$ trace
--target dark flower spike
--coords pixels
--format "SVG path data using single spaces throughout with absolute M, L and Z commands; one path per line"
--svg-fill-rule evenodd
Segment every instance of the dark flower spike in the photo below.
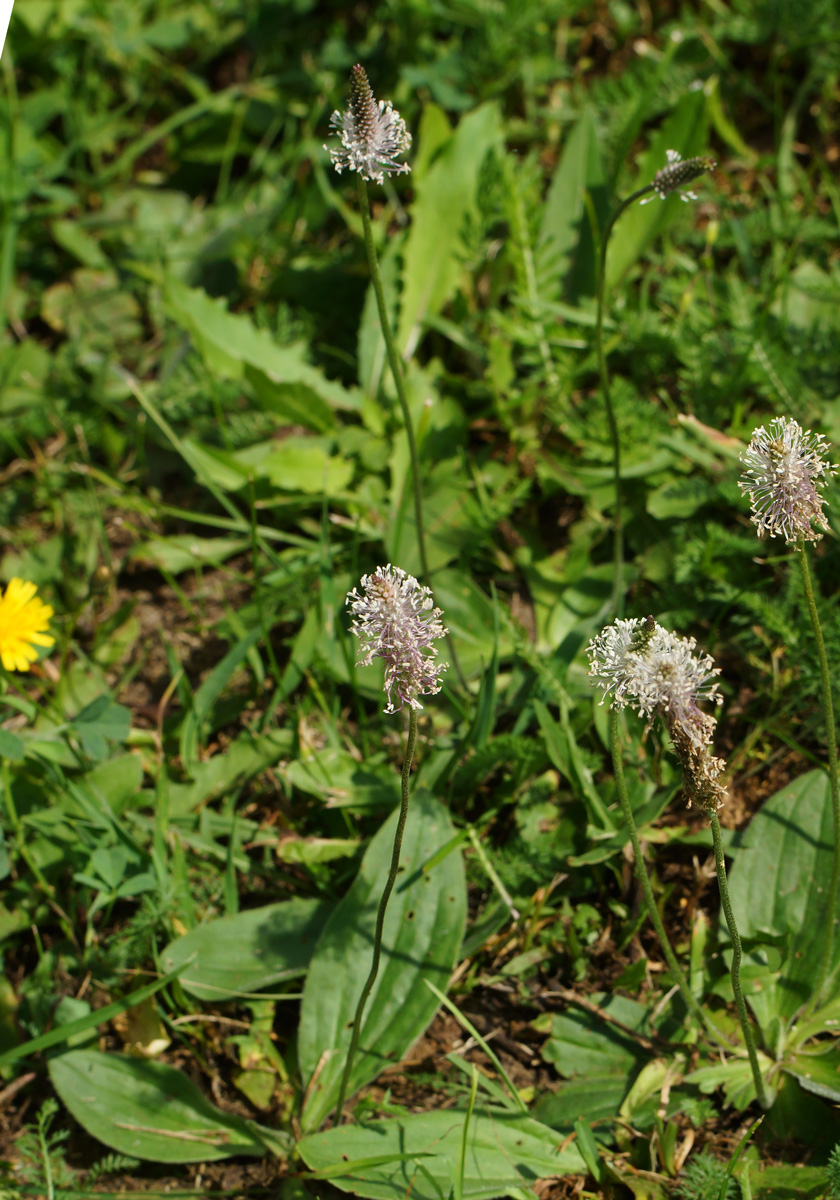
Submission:
M 668 164 L 656 173 L 652 185 L 657 197 L 664 199 L 676 191 L 684 202 L 698 199 L 693 191 L 679 191 L 682 187 L 714 169 L 716 161 L 707 156 L 694 157 L 683 161 L 679 152 L 669 149 L 666 153 Z M 656 197 L 651 196 L 640 202 L 647 203 Z
M 341 147 L 331 148 L 325 144 L 335 169 L 339 174 L 346 169 L 359 172 L 366 181 L 382 183 L 385 174 L 409 173 L 410 164 L 397 162 L 396 157 L 410 149 L 411 137 L 405 123 L 389 101 L 376 101 L 363 67 L 357 63 L 351 70 L 350 95 L 347 111 L 335 110 L 330 120 L 330 126 L 341 139 Z

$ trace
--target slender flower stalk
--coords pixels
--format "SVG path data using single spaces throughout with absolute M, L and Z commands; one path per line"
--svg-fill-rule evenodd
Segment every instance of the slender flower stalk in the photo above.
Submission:
M 403 418 L 408 445 L 411 468 L 415 518 L 422 577 L 427 587 L 430 579 L 427 557 L 423 511 L 422 484 L 420 474 L 419 457 L 415 433 L 406 392 L 402 364 L 396 345 L 387 310 L 376 248 L 374 243 L 368 194 L 364 176 L 359 174 L 358 189 L 366 250 L 387 354 Z
M 768 1096 L 758 1061 L 755 1042 L 747 1011 L 740 979 L 740 968 L 742 956 L 741 942 L 735 919 L 728 887 L 720 825 L 716 810 L 710 805 L 707 812 L 712 831 L 717 878 L 722 905 L 733 948 L 733 954 L 730 974 L 739 1020 L 743 1033 L 759 1104 L 765 1112 L 772 1105 L 772 1099 Z
M 642 891 L 648 914 L 675 982 L 686 1005 L 716 1043 L 726 1048 L 731 1048 L 710 1017 L 701 1007 L 691 990 L 672 947 L 659 912 L 644 857 L 634 816 L 627 791 L 621 751 L 617 706 L 613 705 L 609 718 L 610 744 L 617 790 L 622 811 L 629 833 L 634 855 L 634 869 L 637 881 Z
M 780 417 L 755 431 L 748 447 L 740 456 L 746 470 L 738 486 L 750 501 L 753 521 L 760 536 L 783 536 L 787 544 L 793 546 L 799 561 L 802 584 L 814 635 L 820 669 L 822 704 L 826 722 L 826 737 L 834 842 L 833 862 L 829 887 L 825 942 L 812 994 L 805 1011 L 812 1012 L 819 1002 L 831 968 L 837 919 L 838 885 L 840 881 L 840 778 L 830 669 L 809 566 L 806 541 L 818 542 L 829 527 L 823 509 L 826 502 L 822 494 L 828 479 L 839 470 L 825 458 L 829 445 L 822 435 L 806 431 L 792 418 Z
M 410 800 L 410 776 L 417 735 L 417 713 L 422 707 L 419 697 L 440 692 L 440 677 L 447 664 L 435 662 L 438 650 L 433 644 L 447 633 L 440 620 L 441 610 L 434 607 L 431 591 L 405 572 L 389 565 L 361 579 L 361 593 L 355 588 L 347 594 L 346 602 L 353 616 L 351 630 L 360 640 L 361 656 L 356 665 L 370 665 L 375 658 L 382 658 L 385 670 L 384 689 L 387 698 L 386 713 L 394 713 L 405 706 L 409 708 L 409 727 L 401 781 L 401 801 L 390 866 L 378 907 L 374 933 L 371 968 L 357 1003 L 333 1124 L 339 1124 L 350 1082 L 366 1005 L 379 971 L 385 916 L 398 871 Z
M 685 201 L 697 198 L 693 192 L 679 189 L 716 167 L 714 160 L 705 156 L 696 157 L 683 161 L 677 151 L 667 150 L 668 165 L 657 172 L 652 182 L 637 190 L 620 203 L 609 217 L 600 236 L 592 208 L 590 218 L 598 248 L 598 268 L 596 288 L 596 326 L 595 335 L 596 355 L 609 435 L 613 450 L 614 512 L 613 590 L 612 603 L 616 617 L 622 617 L 624 608 L 624 562 L 620 440 L 610 390 L 609 377 L 603 339 L 603 330 L 607 250 L 611 233 L 620 216 L 637 200 L 646 203 L 658 197 L 664 199 L 675 192 Z
M 401 801 L 390 866 L 378 907 L 374 932 L 371 968 L 357 1003 L 352 1025 L 351 1038 L 340 1086 L 333 1125 L 339 1124 L 348 1090 L 353 1065 L 358 1046 L 365 1007 L 379 970 L 385 916 L 388 904 L 397 876 L 410 799 L 409 780 L 417 733 L 417 710 L 411 707 L 409 714 L 409 727 L 401 783 Z
M 625 785 L 618 738 L 617 710 L 632 704 L 642 716 L 658 716 L 671 737 L 673 747 L 683 767 L 685 798 L 704 807 L 712 825 L 722 902 L 733 943 L 737 948 L 732 967 L 733 992 L 760 1103 L 767 1108 L 766 1097 L 740 983 L 740 943 L 726 883 L 717 811 L 727 795 L 720 780 L 725 764 L 708 750 L 717 721 L 699 708 L 698 701 L 704 699 L 719 703 L 717 676 L 719 672 L 710 656 L 695 654 L 696 641 L 670 633 L 650 618 L 618 620 L 589 643 L 590 678 L 604 689 L 604 700 L 611 694 L 610 737 L 617 789 L 634 850 L 636 871 L 651 919 L 678 986 L 690 1010 L 700 1017 L 706 1030 L 720 1043 L 724 1040 L 695 1000 L 677 963 L 655 903 Z
M 335 169 L 339 174 L 346 169 L 356 171 L 365 246 L 387 355 L 404 423 L 409 451 L 416 528 L 422 579 L 427 588 L 431 586 L 424 525 L 422 487 L 418 448 L 405 387 L 403 364 L 398 352 L 386 305 L 378 257 L 374 241 L 367 182 L 383 183 L 384 175 L 408 173 L 411 165 L 395 161 L 398 155 L 405 153 L 411 146 L 411 137 L 402 118 L 389 101 L 376 101 L 363 67 L 357 63 L 351 70 L 350 95 L 347 111 L 335 110 L 329 123 L 341 139 L 341 146 L 328 149 Z M 451 636 L 447 632 L 447 642 L 451 661 L 462 687 L 466 690 L 466 681 L 461 669 Z

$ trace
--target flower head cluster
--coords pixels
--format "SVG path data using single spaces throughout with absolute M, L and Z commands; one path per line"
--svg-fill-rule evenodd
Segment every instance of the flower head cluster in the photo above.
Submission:
M 347 112 L 336 110 L 330 120 L 330 126 L 341 138 L 341 147 L 331 148 L 325 145 L 336 171 L 340 174 L 345 169 L 356 171 L 366 180 L 382 183 L 384 175 L 410 172 L 410 165 L 395 161 L 397 156 L 407 151 L 411 144 L 411 136 L 404 121 L 389 101 L 376 101 L 363 67 L 357 63 L 351 70 L 350 95 Z
M 817 542 L 823 535 L 812 527 L 825 531 L 829 527 L 823 511 L 824 499 L 821 493 L 829 476 L 838 470 L 823 457 L 829 445 L 822 435 L 803 430 L 794 419 L 779 417 L 755 431 L 748 447 L 739 457 L 746 468 L 738 487 L 750 499 L 753 521 L 760 535 L 784 536 L 787 544 L 796 544 L 800 538 Z
M 0 661 L 6 670 L 28 671 L 38 657 L 37 647 L 52 647 L 55 639 L 47 633 L 53 609 L 37 597 L 35 584 L 14 577 L 9 583 L 0 602 Z
M 667 165 L 656 173 L 652 185 L 657 196 L 663 200 L 676 191 L 684 202 L 697 199 L 696 193 L 689 191 L 679 191 L 682 187 L 714 169 L 716 162 L 708 156 L 697 156 L 684 161 L 678 151 L 670 149 L 666 151 Z M 648 197 L 640 203 L 648 203 L 653 197 Z
M 361 595 L 355 588 L 347 594 L 346 602 L 353 616 L 352 631 L 360 640 L 362 655 L 356 665 L 370 665 L 374 658 L 382 658 L 385 669 L 384 689 L 389 700 L 384 712 L 393 713 L 407 704 L 414 709 L 421 709 L 418 696 L 438 693 L 441 689 L 439 677 L 448 664 L 435 662 L 437 650 L 433 643 L 448 633 L 441 622 L 442 611 L 434 607 L 431 591 L 405 572 L 388 564 L 361 579 Z
M 644 717 L 658 715 L 666 726 L 677 754 L 683 764 L 687 797 L 718 808 L 726 794 L 717 779 L 724 769 L 724 761 L 713 758 L 708 749 L 716 724 L 715 718 L 699 708 L 698 701 L 705 699 L 721 704 L 717 680 L 720 672 L 709 655 L 695 655 L 696 639 L 677 636 L 649 618 L 618 620 L 591 641 L 587 650 L 590 660 L 589 675 L 594 684 L 604 687 L 604 700 L 613 692 L 613 706 L 622 708 L 630 704 Z

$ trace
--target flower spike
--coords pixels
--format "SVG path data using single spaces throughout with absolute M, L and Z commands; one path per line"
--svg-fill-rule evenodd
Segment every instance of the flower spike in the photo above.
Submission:
M 697 156 L 684 161 L 678 151 L 671 149 L 666 151 L 667 165 L 655 174 L 652 185 L 657 197 L 664 199 L 676 191 L 684 202 L 698 199 L 694 191 L 679 191 L 683 185 L 691 182 L 714 169 L 716 161 L 707 156 Z M 640 202 L 643 204 L 648 203 L 656 197 L 650 196 Z
M 390 101 L 376 101 L 363 66 L 357 64 L 351 70 L 350 95 L 347 111 L 335 110 L 330 120 L 331 129 L 341 138 L 341 147 L 331 148 L 325 144 L 335 169 L 339 174 L 346 169 L 359 172 L 366 181 L 382 183 L 385 174 L 409 173 L 410 164 L 397 162 L 395 157 L 409 150 L 412 140 L 405 123 Z
M 748 447 L 739 457 L 746 468 L 738 488 L 750 499 L 753 523 L 757 526 L 759 535 L 784 536 L 788 545 L 796 544 L 800 538 L 816 542 L 823 536 L 812 527 L 827 531 L 829 527 L 823 511 L 825 500 L 821 493 L 829 477 L 839 470 L 824 457 L 829 445 L 822 435 L 803 430 L 796 420 L 780 416 L 755 431 Z
M 589 675 L 593 683 L 604 688 L 603 704 L 609 693 L 613 693 L 612 706 L 619 709 L 632 704 L 642 716 L 659 716 L 669 733 L 675 752 L 683 765 L 685 790 L 689 805 L 694 800 L 706 807 L 718 808 L 724 801 L 726 793 L 718 778 L 724 772 L 725 762 L 711 755 L 709 747 L 716 725 L 716 719 L 699 708 L 698 701 L 705 699 L 721 704 L 716 677 L 721 673 L 709 655 L 695 655 L 696 639 L 679 637 L 648 618 L 619 619 L 591 641 L 587 651 L 590 658 Z
M 434 607 L 430 589 L 419 584 L 416 578 L 390 564 L 361 579 L 362 595 L 354 588 L 345 598 L 353 616 L 352 632 L 360 639 L 362 654 L 356 665 L 370 665 L 374 658 L 382 658 L 385 669 L 384 689 L 388 698 L 385 713 L 396 712 L 406 704 L 416 710 L 422 708 L 418 696 L 438 693 L 441 689 L 439 677 L 448 664 L 433 662 L 438 652 L 433 642 L 445 636 L 447 631 L 440 621 L 442 610 Z M 424 650 L 431 650 L 431 656 L 425 655 Z

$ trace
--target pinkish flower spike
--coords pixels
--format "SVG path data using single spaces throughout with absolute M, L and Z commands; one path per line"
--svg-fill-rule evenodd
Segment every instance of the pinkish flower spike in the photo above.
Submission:
M 716 719 L 699 708 L 698 701 L 705 699 L 720 704 L 716 677 L 720 672 L 709 655 L 695 655 L 696 641 L 692 638 L 683 638 L 665 629 L 650 618 L 619 619 L 590 642 L 587 652 L 590 658 L 589 677 L 604 689 L 604 700 L 613 692 L 612 706 L 619 709 L 631 704 L 643 716 L 659 716 L 670 736 L 675 751 L 683 766 L 685 791 L 689 804 L 694 800 L 707 808 L 718 808 L 724 801 L 726 792 L 719 780 L 726 763 L 710 754 L 709 747 L 716 725 Z
M 824 457 L 829 445 L 822 435 L 803 430 L 795 420 L 781 416 L 755 431 L 748 447 L 739 457 L 745 468 L 744 475 L 738 486 L 743 494 L 749 497 L 753 514 L 751 518 L 760 535 L 784 536 L 787 544 L 796 544 L 800 538 L 817 542 L 823 535 L 812 527 L 827 531 L 829 527 L 823 511 L 824 499 L 821 494 L 828 478 L 839 470 Z
M 438 652 L 432 643 L 448 633 L 440 621 L 441 610 L 434 607 L 431 591 L 405 572 L 388 564 L 361 579 L 361 594 L 354 588 L 345 598 L 353 616 L 352 631 L 360 640 L 362 654 L 356 665 L 370 665 L 374 658 L 382 658 L 385 669 L 384 689 L 388 698 L 385 713 L 397 712 L 405 704 L 415 709 L 422 709 L 418 696 L 438 693 L 441 689 L 439 677 L 448 664 L 433 662 Z

